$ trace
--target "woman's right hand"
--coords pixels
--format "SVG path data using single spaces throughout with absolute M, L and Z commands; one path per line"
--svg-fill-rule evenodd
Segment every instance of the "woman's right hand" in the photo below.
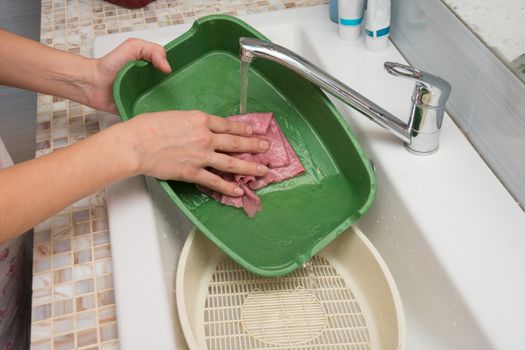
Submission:
M 167 111 L 163 112 L 147 113 L 135 117 L 121 124 L 125 129 L 126 144 L 131 143 L 131 154 L 130 159 L 134 165 L 135 172 L 163 179 L 169 179 L 196 183 L 231 196 L 239 196 L 243 194 L 242 189 L 235 184 L 224 180 L 206 169 L 210 167 L 227 172 L 246 175 L 264 176 L 268 169 L 263 165 L 245 161 L 227 155 L 221 152 L 247 152 L 254 153 L 267 151 L 269 147 L 268 141 L 253 137 L 251 127 L 245 124 L 231 121 L 227 119 L 211 115 L 198 111 Z

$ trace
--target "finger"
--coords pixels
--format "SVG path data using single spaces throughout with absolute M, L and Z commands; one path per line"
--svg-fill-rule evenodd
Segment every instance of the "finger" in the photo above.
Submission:
M 211 115 L 209 115 L 208 121 L 208 125 L 211 131 L 217 133 L 222 133 L 238 135 L 245 136 L 252 136 L 252 127 L 244 123 L 236 122 L 230 120 L 226 118 L 219 117 Z
M 171 72 L 171 68 L 167 60 L 166 55 L 165 48 L 164 50 L 163 46 L 161 51 L 156 51 L 152 53 L 152 57 L 151 62 L 155 68 L 167 74 Z
M 171 73 L 171 68 L 166 58 L 166 52 L 164 47 L 155 43 L 150 42 L 139 39 L 135 39 L 130 41 L 130 45 L 132 46 L 132 54 L 135 60 L 139 60 L 142 59 L 152 63 L 154 67 L 165 73 Z
M 206 165 L 214 168 L 220 170 L 231 173 L 246 175 L 263 176 L 267 173 L 268 169 L 266 166 L 257 163 L 245 161 L 225 154 L 217 153 L 212 153 Z
M 213 136 L 213 146 L 215 150 L 226 152 L 234 152 L 238 153 L 243 152 L 253 153 L 266 152 L 269 147 L 269 143 L 267 140 L 261 139 L 254 137 L 245 137 L 233 135 L 225 134 L 218 134 Z
M 226 181 L 219 176 L 208 171 L 202 168 L 197 174 L 197 175 L 192 181 L 199 184 L 207 187 L 216 191 L 232 196 L 237 197 L 243 195 L 244 191 L 235 183 Z

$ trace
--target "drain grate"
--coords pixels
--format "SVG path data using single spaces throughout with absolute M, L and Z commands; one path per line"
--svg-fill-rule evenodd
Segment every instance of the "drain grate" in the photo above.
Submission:
M 204 323 L 207 346 L 211 350 L 255 349 L 339 349 L 366 350 L 370 349 L 370 339 L 364 316 L 356 299 L 344 280 L 327 260 L 319 256 L 315 256 L 307 268 L 301 268 L 286 276 L 279 278 L 266 278 L 258 276 L 247 271 L 228 258 L 224 258 L 218 265 L 209 285 L 205 306 Z
M 300 287 L 292 291 L 280 290 L 265 292 L 257 290 L 249 294 L 244 303 L 241 313 L 241 322 L 246 333 L 265 343 L 280 345 L 295 345 L 307 342 L 316 337 L 323 331 L 326 326 L 327 320 L 326 313 L 317 298 L 311 293 Z

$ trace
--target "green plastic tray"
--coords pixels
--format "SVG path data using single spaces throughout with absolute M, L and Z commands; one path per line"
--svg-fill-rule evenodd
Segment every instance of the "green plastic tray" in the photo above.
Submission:
M 285 275 L 299 267 L 365 213 L 372 204 L 375 194 L 375 178 L 369 161 L 338 111 L 321 90 L 295 73 L 273 62 L 257 59 L 251 65 L 249 75 L 248 112 L 274 112 L 279 125 L 298 155 L 306 170 L 305 174 L 290 180 L 261 189 L 257 193 L 261 197 L 263 209 L 251 220 L 242 210 L 222 205 L 199 192 L 192 183 L 158 180 L 166 193 L 203 234 L 241 265 L 254 273 L 267 276 Z M 122 120 L 126 120 L 144 112 L 171 110 L 189 110 L 196 109 L 220 116 L 236 114 L 239 110 L 240 62 L 238 56 L 240 36 L 268 39 L 244 22 L 234 17 L 222 15 L 212 15 L 197 20 L 190 30 L 166 45 L 167 55 L 173 72 L 166 76 L 144 61 L 128 63 L 121 71 L 114 84 L 114 96 Z

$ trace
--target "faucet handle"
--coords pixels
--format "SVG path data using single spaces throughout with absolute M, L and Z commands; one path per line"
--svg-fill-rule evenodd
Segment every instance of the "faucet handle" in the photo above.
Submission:
M 395 76 L 407 78 L 416 81 L 413 98 L 417 103 L 434 107 L 443 107 L 448 99 L 451 91 L 451 85 L 445 80 L 437 76 L 403 64 L 392 62 L 385 62 L 384 66 L 387 72 L 392 75 Z

